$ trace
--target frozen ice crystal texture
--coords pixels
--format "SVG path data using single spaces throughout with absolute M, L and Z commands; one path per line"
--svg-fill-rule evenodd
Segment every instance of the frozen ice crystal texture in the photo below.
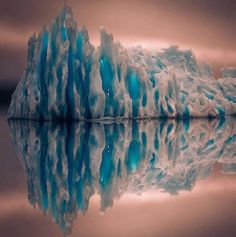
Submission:
M 85 27 L 78 31 L 73 17 L 72 10 L 66 5 L 48 28 L 44 28 L 38 36 L 34 34 L 30 39 L 28 45 L 28 56 L 27 65 L 22 78 L 14 92 L 8 114 L 9 118 L 20 118 L 42 120 L 78 120 L 112 118 L 145 118 L 168 117 L 195 117 L 222 116 L 236 113 L 236 68 L 223 68 L 222 73 L 222 78 L 216 80 L 209 65 L 197 62 L 196 58 L 190 50 L 183 51 L 174 46 L 159 52 L 146 50 L 140 47 L 126 49 L 119 43 L 114 42 L 112 35 L 101 29 L 101 41 L 100 46 L 96 48 L 90 43 L 88 33 Z

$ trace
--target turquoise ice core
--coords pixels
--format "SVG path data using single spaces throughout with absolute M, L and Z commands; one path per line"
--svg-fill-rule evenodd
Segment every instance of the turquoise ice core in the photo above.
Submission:
M 127 118 L 134 119 L 168 117 L 222 117 L 236 114 L 236 67 L 226 67 L 222 69 L 222 77 L 216 80 L 209 65 L 197 61 L 193 53 L 189 50 L 180 50 L 176 45 L 158 52 L 146 50 L 140 47 L 125 48 L 119 43 L 113 41 L 113 36 L 107 33 L 103 27 L 101 31 L 101 41 L 100 46 L 96 48 L 90 43 L 88 33 L 85 27 L 78 30 L 70 7 L 65 6 L 54 20 L 49 28 L 44 28 L 38 36 L 34 34 L 29 40 L 27 65 L 23 75 L 13 95 L 8 113 L 8 118 L 19 118 L 39 120 L 82 120 Z

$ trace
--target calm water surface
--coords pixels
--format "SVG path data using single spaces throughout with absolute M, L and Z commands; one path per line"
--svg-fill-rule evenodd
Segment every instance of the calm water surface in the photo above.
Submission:
M 65 235 L 93 237 L 102 236 L 159 236 L 163 237 L 194 236 L 217 236 L 236 237 L 236 231 L 236 119 L 179 121 L 170 120 L 137 122 L 127 122 L 113 124 L 101 123 L 46 123 L 11 121 L 8 125 L 5 115 L 6 111 L 1 111 L 0 128 L 1 136 L 0 141 L 1 155 L 0 175 L 0 236 L 15 237 L 40 236 L 61 236 Z

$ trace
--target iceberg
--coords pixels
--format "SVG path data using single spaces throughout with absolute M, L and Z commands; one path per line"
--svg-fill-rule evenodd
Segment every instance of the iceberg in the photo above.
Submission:
M 118 123 L 105 122 L 101 123 L 75 122 L 68 123 L 60 122 L 48 122 L 21 120 L 9 120 L 12 142 L 23 167 L 27 177 L 29 202 L 34 206 L 38 206 L 43 212 L 49 214 L 65 234 L 70 233 L 78 212 L 85 214 L 88 209 L 90 200 L 96 193 L 100 198 L 101 212 L 113 206 L 113 200 L 118 199 L 127 193 L 137 195 L 150 191 L 160 191 L 175 195 L 184 190 L 189 191 L 193 189 L 198 180 L 208 178 L 212 174 L 216 163 L 224 174 L 236 174 L 236 120 L 232 117 L 219 119 L 212 119 L 175 120 L 171 119 L 143 121 L 123 120 Z
M 209 64 L 198 62 L 191 50 L 180 50 L 176 45 L 158 52 L 144 49 L 140 47 L 125 48 L 118 42 L 114 42 L 113 36 L 101 28 L 101 41 L 99 47 L 95 47 L 90 43 L 88 32 L 85 27 L 78 30 L 70 7 L 65 6 L 49 27 L 42 30 L 39 35 L 33 34 L 28 43 L 28 57 L 26 69 L 13 95 L 8 113 L 8 118 L 18 118 L 38 120 L 79 120 L 112 119 L 126 118 L 133 119 L 168 117 L 221 117 L 236 114 L 236 68 L 226 68 L 222 70 L 222 78 L 215 79 Z

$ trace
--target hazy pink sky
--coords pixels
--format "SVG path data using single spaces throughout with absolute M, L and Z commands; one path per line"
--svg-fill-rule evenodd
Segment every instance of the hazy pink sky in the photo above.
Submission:
M 194 0 L 121 0 L 117 1 L 111 0 L 69 0 L 67 1 L 72 7 L 79 27 L 86 25 L 89 31 L 91 41 L 95 44 L 99 44 L 99 28 L 103 25 L 107 30 L 113 34 L 116 41 L 120 41 L 123 45 L 128 46 L 140 44 L 144 47 L 159 49 L 173 45 L 179 45 L 181 48 L 192 49 L 198 59 L 206 61 L 213 65 L 215 71 L 218 72 L 220 68 L 226 65 L 231 66 L 236 66 L 236 29 L 235 25 L 236 21 L 236 0 Z M 49 25 L 52 20 L 63 5 L 63 0 L 40 0 L 36 1 L 24 0 L 19 1 L 15 0 L 9 0 L 0 3 L 0 67 L 1 71 L 0 78 L 0 82 L 14 82 L 18 81 L 22 74 L 25 66 L 27 50 L 27 41 L 34 31 L 37 34 L 44 24 Z

